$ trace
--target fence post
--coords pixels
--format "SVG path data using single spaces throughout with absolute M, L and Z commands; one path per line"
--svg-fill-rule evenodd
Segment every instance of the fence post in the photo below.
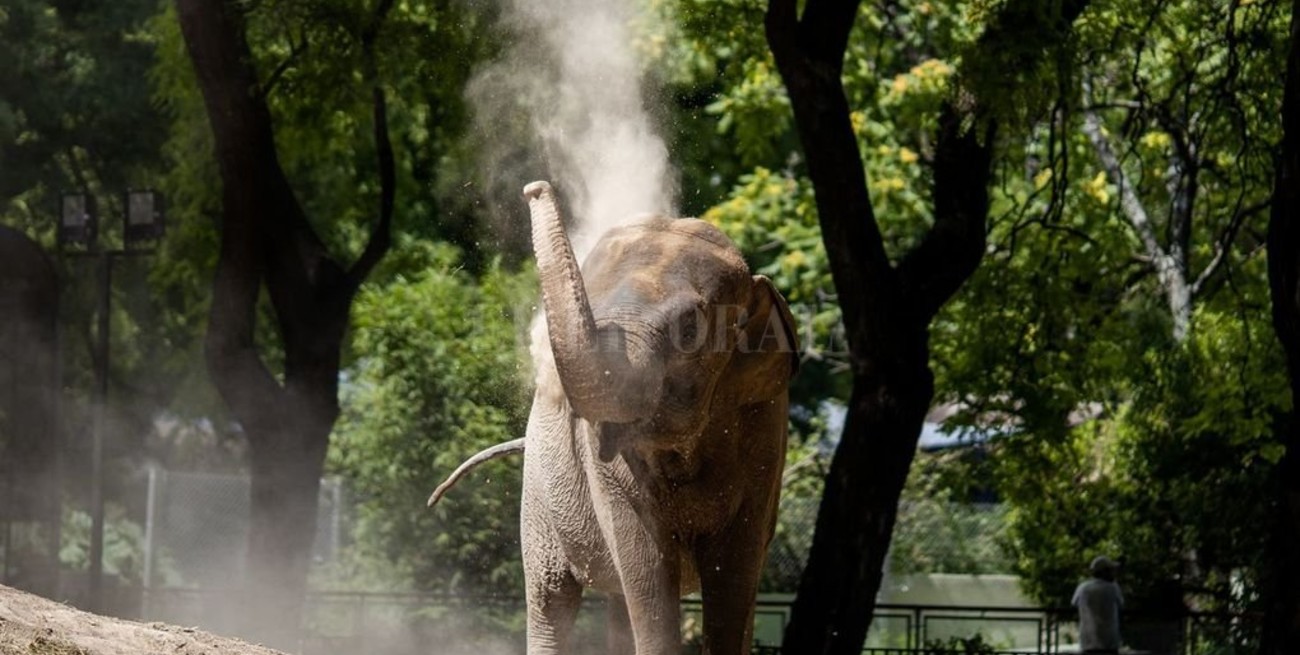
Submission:
M 919 649 L 924 645 L 924 639 L 927 631 L 924 625 L 925 618 L 923 616 L 923 610 L 918 607 L 913 607 L 911 611 L 913 615 L 913 625 L 915 632 L 913 639 L 913 643 L 909 644 L 909 647 Z

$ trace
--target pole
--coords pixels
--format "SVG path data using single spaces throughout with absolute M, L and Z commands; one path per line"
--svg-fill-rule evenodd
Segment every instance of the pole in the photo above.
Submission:
M 100 266 L 96 348 L 96 380 L 92 427 L 91 494 L 91 509 L 92 521 L 89 558 L 89 603 L 92 611 L 104 613 L 103 593 L 104 507 L 104 473 L 103 469 L 104 449 L 105 415 L 108 398 L 109 338 L 113 252 L 100 252 L 98 258 Z
M 143 618 L 148 619 L 151 615 L 151 600 L 155 529 L 158 468 L 156 465 L 150 465 L 148 470 L 145 525 L 143 552 L 144 559 L 142 580 L 143 584 Z

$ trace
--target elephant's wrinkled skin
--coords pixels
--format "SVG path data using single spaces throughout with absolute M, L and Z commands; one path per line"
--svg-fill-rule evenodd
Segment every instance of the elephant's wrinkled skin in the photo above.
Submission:
M 580 273 L 549 185 L 541 181 L 527 186 L 549 338 L 535 341 L 535 348 L 549 343 L 553 361 L 543 357 L 526 436 L 521 526 L 528 613 L 528 654 L 564 653 L 584 586 L 610 595 L 610 646 L 617 652 L 651 655 L 681 651 L 679 597 L 698 589 L 703 593 L 705 649 L 715 655 L 738 655 L 749 651 L 757 582 L 774 526 L 787 434 L 788 382 L 797 364 L 793 321 L 784 300 L 765 277 L 751 275 L 738 250 L 718 229 L 700 220 L 655 217 L 607 232 L 594 247 Z

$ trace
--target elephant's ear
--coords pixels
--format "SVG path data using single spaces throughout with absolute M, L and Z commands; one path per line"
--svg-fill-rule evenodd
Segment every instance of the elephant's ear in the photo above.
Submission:
M 737 324 L 738 333 L 736 347 L 726 375 L 741 396 L 741 405 L 767 400 L 787 390 L 789 382 L 799 367 L 799 351 L 796 325 L 787 303 L 766 276 L 756 275 L 753 279 L 753 287 L 749 306 L 744 309 Z

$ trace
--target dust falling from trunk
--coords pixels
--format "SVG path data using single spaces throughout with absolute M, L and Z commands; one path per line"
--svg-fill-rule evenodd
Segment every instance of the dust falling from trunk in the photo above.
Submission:
M 562 203 L 575 256 L 580 264 L 602 234 L 650 212 L 676 216 L 676 174 L 645 98 L 644 65 L 635 48 L 634 20 L 647 27 L 648 15 L 638 14 L 639 0 L 505 0 L 500 28 L 512 35 L 501 57 L 475 74 L 466 95 L 474 110 L 482 175 L 486 178 L 490 202 L 511 219 L 497 229 L 526 235 L 530 231 L 521 194 L 524 185 L 536 179 L 550 180 L 566 202 Z M 531 329 L 530 350 L 538 389 L 560 392 L 561 386 L 557 379 L 547 329 L 539 308 Z
M 647 20 L 638 13 L 636 0 L 506 0 L 503 26 L 514 35 L 510 46 L 501 57 L 476 75 L 469 92 L 480 135 L 491 135 L 484 147 L 484 168 L 499 179 L 499 186 L 513 188 L 512 201 L 521 209 L 520 189 L 534 177 L 548 177 L 566 197 L 575 254 L 580 262 L 601 234 L 610 228 L 627 223 L 648 212 L 674 214 L 676 179 L 663 138 L 659 136 L 644 94 L 643 63 L 636 50 L 633 22 Z M 507 161 L 518 161 L 520 141 L 540 150 L 543 165 L 531 167 L 510 166 Z M 519 117 L 528 133 L 520 133 Z M 527 233 L 527 224 L 516 228 Z

